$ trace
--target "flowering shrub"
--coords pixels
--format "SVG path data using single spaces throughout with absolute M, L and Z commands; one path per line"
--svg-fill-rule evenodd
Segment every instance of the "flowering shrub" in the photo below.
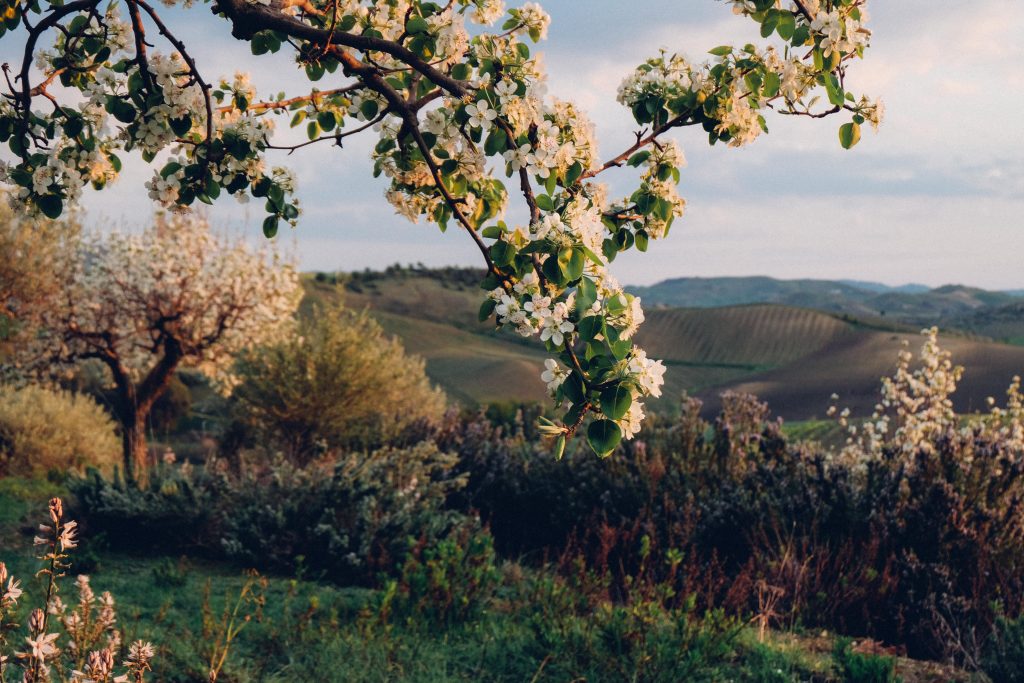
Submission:
M 37 575 L 44 577 L 45 593 L 39 607 L 32 609 L 28 616 L 24 650 L 9 650 L 21 641 L 10 637 L 21 629 L 15 621 L 20 613 L 19 602 L 24 594 L 19 580 L 9 575 L 4 563 L 0 561 L 0 680 L 7 680 L 7 674 L 20 674 L 24 683 L 48 683 L 52 681 L 69 681 L 76 683 L 142 683 L 155 653 L 152 644 L 139 640 L 125 646 L 117 622 L 114 599 L 107 591 L 97 598 L 86 575 L 79 575 L 75 582 L 77 598 L 73 605 L 65 604 L 59 595 L 60 581 L 69 567 L 67 551 L 77 547 L 77 526 L 75 521 L 64 521 L 62 500 L 54 497 L 49 504 L 50 524 L 40 526 L 35 542 L 43 553 L 39 558 L 43 565 Z M 126 654 L 124 661 L 118 666 L 117 660 L 122 653 Z M 120 666 L 125 673 L 115 673 Z
M 95 467 L 109 472 L 118 461 L 120 445 L 115 432 L 116 427 L 110 416 L 90 397 L 61 390 L 55 391 L 33 386 L 22 387 L 0 386 L 0 475 L 25 475 L 72 471 L 82 472 L 88 467 Z
M 815 118 L 843 112 L 851 118 L 838 129 L 843 148 L 858 143 L 861 125 L 881 121 L 881 104 L 847 91 L 849 69 L 869 45 L 866 0 L 732 0 L 733 12 L 753 20 L 764 43 L 714 47 L 704 63 L 665 53 L 645 61 L 624 79 L 617 96 L 640 127 L 634 143 L 602 162 L 588 115 L 570 101 L 546 95 L 544 66 L 529 45 L 545 39 L 551 19 L 535 1 L 506 9 L 503 0 L 459 0 L 445 4 L 407 0 L 219 0 L 215 9 L 256 55 L 292 51 L 310 81 L 330 80 L 329 88 L 261 100 L 244 74 L 218 80 L 203 74 L 183 43 L 148 0 L 125 0 L 128 21 L 122 19 L 119 2 L 102 8 L 99 0 L 79 0 L 54 7 L 10 2 L 2 29 L 25 38 L 25 59 L 0 108 L 0 137 L 16 158 L 2 173 L 23 204 L 52 217 L 76 200 L 86 183 L 102 188 L 119 174 L 123 152 L 137 152 L 147 161 L 162 160 L 147 186 L 150 196 L 169 207 L 214 202 L 222 193 L 265 200 L 264 233 L 271 236 L 300 215 L 290 172 L 266 165 L 265 152 L 321 143 L 341 145 L 345 137 L 373 128 L 380 136 L 372 154 L 374 174 L 390 180 L 386 196 L 402 216 L 462 228 L 476 244 L 488 269 L 481 317 L 541 339 L 553 355 L 544 375 L 554 401 L 565 409 L 560 422 L 543 424 L 557 451 L 593 415 L 585 434 L 593 450 L 604 456 L 637 433 L 644 416 L 643 398 L 660 395 L 665 368 L 630 341 L 644 317 L 638 300 L 624 292 L 607 268 L 617 254 L 665 236 L 686 205 L 675 190 L 684 153 L 666 134 L 679 127 L 701 126 L 711 143 L 748 144 L 766 130 L 768 111 Z M 641 169 L 637 189 L 624 198 L 611 198 L 598 176 L 624 164 Z M 274 144 L 272 117 L 290 112 L 292 126 L 305 125 L 308 141 L 293 145 Z M 59 103 L 66 93 L 49 90 L 57 81 L 79 100 L 44 113 L 32 108 L 39 97 Z M 510 225 L 503 220 L 513 192 L 521 193 L 524 224 Z M 39 41 L 52 32 L 53 48 L 38 49 Z M 154 28 L 169 51 L 158 51 Z M 33 85 L 33 58 L 41 74 Z

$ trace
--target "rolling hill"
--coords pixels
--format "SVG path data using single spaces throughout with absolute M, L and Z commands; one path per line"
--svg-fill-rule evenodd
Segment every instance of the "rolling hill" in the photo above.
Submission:
M 773 303 L 843 314 L 878 324 L 920 327 L 935 325 L 1009 343 L 1024 343 L 1024 301 L 1019 292 L 990 291 L 961 285 L 947 285 L 931 289 L 918 284 L 892 287 L 876 283 L 848 280 L 838 281 L 816 280 L 778 280 L 767 277 L 724 277 L 720 278 L 680 278 L 668 280 L 649 287 L 631 287 L 630 290 L 641 297 L 646 307 L 714 307 L 758 303 Z
M 650 308 L 636 341 L 668 366 L 664 398 L 649 403 L 653 410 L 673 411 L 682 390 L 703 399 L 708 417 L 720 408 L 719 394 L 728 389 L 756 393 L 787 421 L 823 417 L 833 391 L 856 414 L 869 414 L 876 400 L 880 377 L 891 373 L 903 339 L 915 350 L 920 344 L 919 327 L 900 324 L 891 319 L 861 320 L 847 313 L 839 314 L 773 302 L 708 308 Z M 367 308 L 387 331 L 401 338 L 408 350 L 425 358 L 428 375 L 453 399 L 467 405 L 490 402 L 544 400 L 544 388 L 539 376 L 546 354 L 540 345 L 476 320 L 481 291 L 472 284 L 475 275 L 402 270 L 388 274 L 364 274 L 335 284 L 329 279 L 306 278 L 307 306 L 316 301 L 342 297 L 349 307 Z M 1001 396 L 1013 374 L 1024 374 L 1024 347 L 1000 344 L 961 333 L 943 335 L 942 343 L 967 370 L 955 401 L 958 410 L 979 410 L 987 396 Z M 1003 311 L 1011 319 L 1022 311 L 1005 306 L 985 307 L 990 317 L 976 320 L 992 329 L 1000 321 L 993 311 Z M 959 297 L 962 293 L 950 290 L 946 296 Z

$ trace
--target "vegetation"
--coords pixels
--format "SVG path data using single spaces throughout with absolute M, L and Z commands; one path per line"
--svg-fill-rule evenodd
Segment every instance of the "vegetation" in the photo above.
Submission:
M 119 459 L 120 446 L 116 434 L 116 425 L 107 413 L 89 396 L 34 386 L 18 388 L 0 385 L 0 475 L 45 475 L 49 473 L 84 472 L 88 466 L 110 473 Z
M 74 246 L 65 269 L 54 274 L 58 290 L 45 303 L 37 332 L 13 347 L 18 360 L 44 374 L 57 374 L 84 363 L 99 363 L 105 370 L 114 389 L 113 411 L 121 427 L 124 474 L 130 480 L 143 476 L 147 467 L 146 426 L 148 416 L 179 367 L 196 367 L 220 383 L 231 384 L 230 369 L 237 351 L 287 332 L 289 318 L 298 303 L 297 279 L 292 268 L 266 249 L 253 250 L 242 243 L 213 235 L 205 221 L 196 216 L 175 216 L 157 219 L 154 226 L 140 235 L 90 233 Z
M 386 336 L 380 326 L 368 316 L 336 305 L 326 308 L 315 308 L 300 319 L 298 332 L 289 338 L 239 354 L 235 371 L 239 379 L 232 396 L 239 401 L 245 420 L 253 425 L 262 438 L 276 440 L 291 460 L 303 465 L 325 450 L 343 448 L 373 448 L 386 443 L 401 443 L 406 432 L 439 421 L 444 409 L 444 395 L 429 385 L 421 360 L 407 357 L 400 342 Z

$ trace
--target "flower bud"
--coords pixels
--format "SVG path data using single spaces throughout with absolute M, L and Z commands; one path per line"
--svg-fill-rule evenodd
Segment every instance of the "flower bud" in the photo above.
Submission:
M 63 515 L 62 499 L 56 497 L 49 500 L 49 510 L 52 521 L 56 524 L 59 522 Z
M 29 617 L 28 624 L 29 631 L 34 635 L 41 633 L 44 630 L 46 617 L 42 609 L 36 608 L 31 613 Z

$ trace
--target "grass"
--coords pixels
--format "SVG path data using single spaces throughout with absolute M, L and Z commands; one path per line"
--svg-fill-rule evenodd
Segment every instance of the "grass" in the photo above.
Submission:
M 829 657 L 829 644 L 815 643 L 792 634 L 770 633 L 765 643 L 758 642 L 753 630 L 721 617 L 698 617 L 683 609 L 667 610 L 642 601 L 627 607 L 583 600 L 566 585 L 544 574 L 507 564 L 503 583 L 482 612 L 465 621 L 442 624 L 390 596 L 390 591 L 336 586 L 295 577 L 265 576 L 255 583 L 258 600 L 241 603 L 238 623 L 245 624 L 228 653 L 219 681 L 226 683 L 258 681 L 423 681 L 734 681 L 747 683 L 813 681 L 839 683 L 837 663 Z M 153 681 L 205 681 L 213 646 L 223 635 L 223 615 L 229 613 L 249 578 L 237 567 L 194 559 L 128 555 L 104 550 L 101 543 L 86 540 L 71 559 L 84 558 L 95 592 L 110 591 L 117 600 L 118 622 L 127 640 L 150 639 L 157 647 Z M 0 481 L 0 553 L 14 575 L 23 579 L 27 593 L 21 603 L 29 607 L 40 589 L 32 575 L 37 566 L 29 535 L 20 530 L 29 521 L 43 518 L 47 497 L 67 493 L 52 482 L 8 479 Z M 64 602 L 74 601 L 74 586 L 63 584 Z

